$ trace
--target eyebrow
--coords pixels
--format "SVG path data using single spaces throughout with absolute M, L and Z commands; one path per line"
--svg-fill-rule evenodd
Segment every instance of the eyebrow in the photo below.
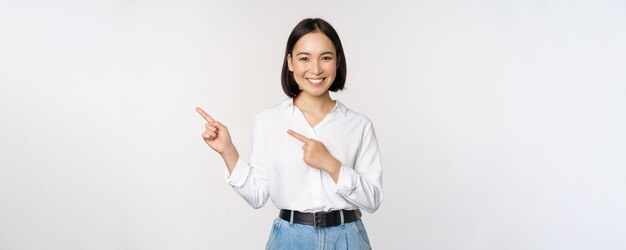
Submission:
M 306 52 L 300 52 L 296 54 L 296 56 L 303 55 L 311 55 L 310 53 Z M 334 55 L 336 55 L 332 52 L 329 51 L 321 53 L 321 55 L 329 54 Z

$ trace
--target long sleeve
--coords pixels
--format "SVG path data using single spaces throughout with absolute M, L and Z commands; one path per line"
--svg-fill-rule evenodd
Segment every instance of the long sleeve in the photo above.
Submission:
M 268 162 L 266 158 L 268 153 L 265 152 L 266 146 L 261 131 L 258 116 L 254 123 L 252 135 L 252 145 L 249 163 L 247 163 L 240 158 L 230 176 L 228 174 L 228 169 L 225 170 L 225 179 L 226 183 L 233 187 L 234 191 L 238 193 L 248 203 L 255 209 L 264 206 L 268 199 L 269 195 L 269 191 L 267 173 Z
M 348 201 L 354 204 L 363 210 L 369 213 L 375 212 L 379 207 L 383 200 L 382 177 L 382 165 L 377 141 L 372 123 L 369 122 L 364 132 L 359 150 L 353 168 L 349 166 L 342 166 L 340 170 L 339 177 L 334 191 Z

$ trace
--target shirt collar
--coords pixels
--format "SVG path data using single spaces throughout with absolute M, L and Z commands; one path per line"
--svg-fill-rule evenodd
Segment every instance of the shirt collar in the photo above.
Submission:
M 281 109 L 284 110 L 290 111 L 292 114 L 294 111 L 295 106 L 293 103 L 293 98 L 289 98 L 284 101 L 280 104 Z M 347 107 L 345 107 L 342 103 L 337 100 L 334 101 L 336 101 L 336 105 L 330 113 L 337 111 L 340 114 L 345 118 L 347 114 Z

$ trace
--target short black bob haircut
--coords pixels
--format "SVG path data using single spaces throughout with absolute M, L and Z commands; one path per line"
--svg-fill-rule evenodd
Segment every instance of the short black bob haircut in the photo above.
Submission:
M 319 18 L 308 18 L 299 22 L 292 31 L 288 39 L 286 47 L 281 77 L 282 87 L 286 95 L 292 98 L 297 96 L 301 91 L 294 78 L 293 73 L 289 70 L 287 57 L 291 54 L 294 47 L 298 40 L 305 35 L 312 32 L 321 32 L 327 36 L 332 42 L 336 50 L 337 59 L 337 70 L 335 79 L 329 88 L 330 91 L 336 92 L 343 89 L 345 84 L 347 70 L 346 65 L 346 61 L 342 45 L 339 36 L 333 27 L 327 22 Z

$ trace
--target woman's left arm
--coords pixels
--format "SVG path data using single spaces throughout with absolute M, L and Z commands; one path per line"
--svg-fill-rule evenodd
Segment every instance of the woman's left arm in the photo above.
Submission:
M 369 120 L 363 132 L 360 148 L 357 155 L 354 167 L 345 166 L 330 154 L 322 142 L 306 137 L 292 130 L 287 130 L 290 135 L 304 143 L 303 148 L 303 159 L 309 166 L 326 171 L 336 184 L 335 192 L 343 197 L 350 202 L 367 212 L 372 213 L 378 209 L 383 199 L 382 182 L 382 167 L 378 145 L 372 123 Z
M 358 153 L 354 164 L 354 168 L 347 166 L 340 166 L 336 183 L 335 192 L 365 211 L 369 213 L 375 212 L 381 204 L 383 199 L 382 178 L 382 165 L 377 141 L 372 122 L 368 122 L 364 130 L 360 149 Z

